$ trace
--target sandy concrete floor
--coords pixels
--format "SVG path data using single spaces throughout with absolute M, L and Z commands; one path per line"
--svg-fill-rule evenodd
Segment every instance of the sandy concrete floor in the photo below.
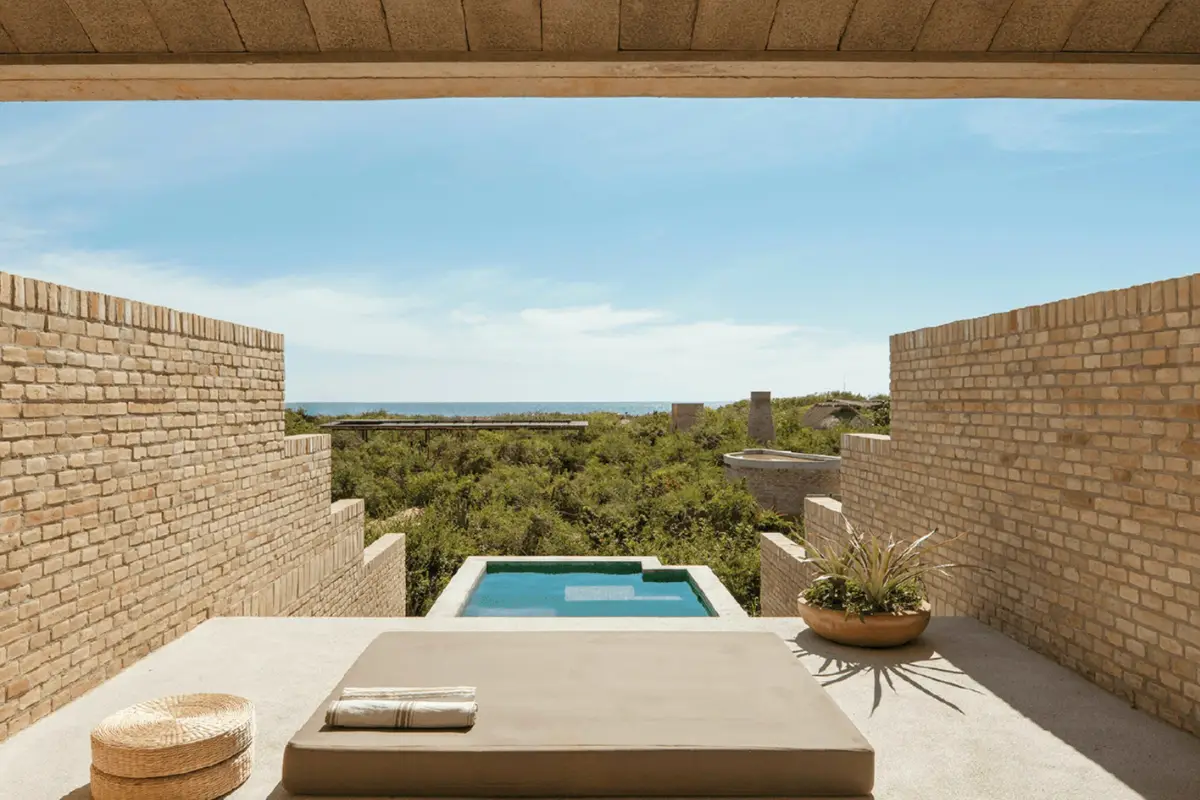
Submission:
M 256 768 L 251 780 L 231 796 L 237 800 L 285 800 L 290 796 L 278 786 L 283 745 L 376 634 L 388 630 L 590 629 L 595 630 L 771 630 L 782 636 L 876 748 L 876 800 L 1192 800 L 1200 798 L 1200 740 L 1161 723 L 972 619 L 936 618 L 921 641 L 898 651 L 872 653 L 828 644 L 813 636 L 798 619 L 455 619 L 213 619 L 0 746 L 0 797 L 16 800 L 88 799 L 89 730 L 107 714 L 138 701 L 165 694 L 204 691 L 240 694 L 255 702 L 258 725 Z

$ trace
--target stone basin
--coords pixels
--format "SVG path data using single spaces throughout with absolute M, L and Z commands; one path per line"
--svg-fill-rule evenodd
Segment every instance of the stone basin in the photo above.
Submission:
M 811 496 L 838 496 L 840 488 L 840 457 L 753 448 L 723 455 L 727 479 L 734 481 L 745 480 L 748 488 L 760 505 L 785 515 L 799 517 L 803 515 L 805 497 Z

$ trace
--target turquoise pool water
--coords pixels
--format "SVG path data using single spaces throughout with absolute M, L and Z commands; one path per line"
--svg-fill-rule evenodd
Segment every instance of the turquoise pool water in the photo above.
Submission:
M 644 573 L 639 562 L 565 562 L 488 562 L 486 571 L 473 591 L 461 615 L 468 617 L 499 616 L 552 617 L 701 617 L 716 616 L 684 569 L 667 569 Z

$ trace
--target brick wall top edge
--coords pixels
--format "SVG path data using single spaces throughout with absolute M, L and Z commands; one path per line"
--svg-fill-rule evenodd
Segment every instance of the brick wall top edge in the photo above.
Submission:
M 801 559 L 805 558 L 806 554 L 802 546 L 781 533 L 775 532 L 760 532 L 760 542 L 764 544 L 768 543 L 783 551 L 794 558 Z
M 805 514 L 806 530 L 811 533 L 823 530 L 828 531 L 841 531 L 844 525 L 843 506 L 841 502 L 827 497 L 808 497 L 805 501 Z
M 805 499 L 806 513 L 810 510 L 815 510 L 819 513 L 842 514 L 843 508 L 842 502 L 831 497 L 817 496 L 810 496 Z
M 1106 291 L 939 325 L 897 334 L 890 337 L 891 351 L 897 352 L 1029 332 L 1102 322 L 1109 320 L 1188 310 L 1200 307 L 1200 273 L 1116 290 Z
M 327 434 L 301 434 L 284 437 L 284 457 L 311 454 L 326 450 L 331 450 L 331 436 Z
M 381 563 L 375 560 L 387 553 L 395 546 L 399 547 L 398 557 L 405 555 L 406 534 L 401 533 L 384 534 L 363 551 L 363 557 L 364 565 L 368 568 L 372 568 L 372 562 Z
M 892 436 L 881 434 L 843 434 L 841 445 L 842 452 L 869 453 L 879 455 L 885 455 L 889 453 L 892 442 Z
M 365 516 L 365 502 L 361 499 L 345 499 L 333 502 L 330 507 L 331 513 L 331 517 L 335 525 L 345 523 L 352 519 Z
M 282 334 L 104 294 L 67 287 L 0 271 L 0 308 L 62 316 L 120 326 L 173 334 L 280 352 L 283 348 Z

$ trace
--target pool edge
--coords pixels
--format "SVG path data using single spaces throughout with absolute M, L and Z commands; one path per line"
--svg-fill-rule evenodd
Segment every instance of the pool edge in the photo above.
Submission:
M 606 557 L 534 556 L 513 557 L 503 556 L 469 556 L 448 583 L 425 616 L 431 618 L 460 618 L 469 601 L 471 595 L 486 572 L 488 562 L 557 562 L 577 560 L 591 562 L 623 562 L 640 564 L 643 573 L 684 570 L 702 602 L 712 611 L 710 619 L 725 618 L 748 618 L 749 616 L 709 567 L 686 565 L 663 565 L 656 556 L 610 556 Z

